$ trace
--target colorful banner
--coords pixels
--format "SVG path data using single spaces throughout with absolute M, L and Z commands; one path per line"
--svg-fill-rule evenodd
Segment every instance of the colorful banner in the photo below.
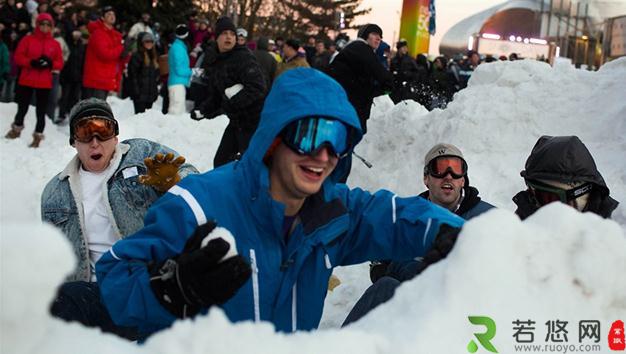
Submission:
M 406 39 L 409 45 L 409 52 L 412 56 L 416 56 L 419 53 L 429 53 L 429 42 L 430 36 L 429 29 L 430 11 L 429 13 L 430 0 L 403 0 L 400 31 L 400 39 Z

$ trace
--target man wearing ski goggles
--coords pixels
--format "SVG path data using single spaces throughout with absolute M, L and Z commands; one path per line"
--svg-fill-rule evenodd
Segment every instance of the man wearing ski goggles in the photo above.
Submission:
M 351 128 L 346 127 L 346 125 L 339 121 L 331 118 L 321 117 L 309 117 L 293 122 L 286 127 L 281 135 L 282 142 L 295 152 L 302 155 L 316 156 L 324 147 L 329 147 L 329 153 L 335 157 L 342 158 L 348 154 L 350 146 L 349 141 L 349 132 Z
M 512 198 L 517 207 L 515 213 L 523 220 L 531 215 L 544 206 L 553 202 L 560 202 L 568 205 L 582 212 L 592 212 L 604 218 L 610 218 L 612 213 L 617 207 L 619 202 L 612 198 L 605 181 L 598 169 L 593 157 L 582 141 L 576 136 L 541 136 L 537 141 L 526 161 L 524 170 L 519 173 L 524 178 L 527 189 L 519 192 Z
M 270 177 L 274 185 L 286 186 L 287 195 L 294 196 L 298 201 L 303 196 L 314 194 L 320 189 L 323 182 L 334 170 L 339 160 L 347 156 L 350 150 L 350 137 L 353 130 L 340 121 L 329 117 L 317 116 L 312 116 L 299 119 L 287 125 L 281 132 L 269 148 L 264 160 L 268 163 L 275 164 L 270 169 Z M 301 202 L 293 203 L 294 214 L 300 207 Z
M 424 173 L 424 183 L 427 187 L 429 191 L 429 200 L 453 212 L 460 206 L 462 199 L 462 189 L 466 183 L 467 165 L 460 150 L 454 146 L 449 144 L 437 144 L 428 152 L 425 158 Z
M 412 259 L 423 256 L 428 251 L 442 252 L 451 247 L 463 222 L 461 218 L 419 197 L 402 198 L 384 189 L 373 193 L 338 182 L 350 159 L 349 154 L 362 136 L 359 120 L 342 87 L 326 74 L 311 68 L 296 68 L 285 72 L 275 81 L 265 101 L 260 123 L 243 158 L 182 181 L 150 209 L 143 229 L 114 245 L 97 264 L 97 273 L 105 300 L 114 322 L 141 326 L 149 331 L 167 327 L 177 318 L 184 318 L 207 312 L 209 307 L 219 305 L 232 321 L 271 321 L 278 331 L 312 330 L 318 327 L 333 267 L 377 259 Z M 221 237 L 212 231 L 218 226 L 229 231 L 232 237 Z M 146 308 L 139 316 L 127 309 Z M 125 270 L 133 267 L 133 275 Z
M 74 140 L 83 143 L 90 143 L 94 137 L 95 138 L 102 142 L 109 140 L 117 135 L 117 123 L 109 119 L 95 116 L 81 120 L 74 125 L 74 132 L 73 136 Z
M 137 339 L 136 329 L 116 326 L 100 314 L 108 313 L 101 302 L 97 285 L 94 266 L 102 254 L 116 242 L 140 228 L 147 210 L 162 194 L 188 174 L 198 172 L 191 164 L 184 164 L 184 158 L 165 146 L 143 139 L 134 139 L 118 142 L 119 127 L 110 107 L 104 100 L 92 98 L 78 102 L 69 113 L 70 143 L 76 150 L 76 155 L 61 173 L 51 179 L 42 193 L 41 213 L 43 220 L 59 227 L 71 243 L 79 263 L 68 281 L 61 286 L 51 309 L 52 315 L 70 321 L 78 321 L 90 326 L 98 323 L 103 331 L 115 333 L 129 339 Z M 98 321 L 85 320 L 84 313 L 76 309 L 76 303 L 83 303 L 93 308 L 84 311 L 100 316 Z
M 555 186 L 553 182 L 548 181 L 544 182 L 537 180 L 526 180 L 526 184 L 537 203 L 541 206 L 557 201 L 567 204 L 576 208 L 578 208 L 578 204 L 577 199 L 590 193 L 593 189 L 593 184 L 589 182 L 585 183 L 577 183 L 579 186 L 572 187 L 562 184 L 559 186 Z

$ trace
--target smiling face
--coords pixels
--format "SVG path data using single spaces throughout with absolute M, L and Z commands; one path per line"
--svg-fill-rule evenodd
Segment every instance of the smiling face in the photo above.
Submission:
M 424 183 L 429 191 L 429 200 L 436 204 L 452 211 L 456 208 L 460 201 L 461 191 L 465 183 L 465 177 L 457 179 L 453 179 L 450 173 L 448 173 L 442 178 L 437 178 L 428 174 L 424 176 Z
M 222 53 L 227 52 L 233 49 L 236 43 L 236 35 L 234 31 L 228 30 L 222 31 L 216 40 L 218 47 L 219 52 Z
M 118 142 L 118 138 L 114 137 L 104 141 L 99 140 L 95 135 L 90 142 L 86 143 L 75 141 L 74 146 L 76 149 L 80 160 L 84 169 L 90 172 L 103 172 L 109 165 L 115 151 Z
M 338 162 L 338 157 L 330 153 L 328 148 L 323 148 L 316 154 L 312 156 L 298 154 L 281 142 L 273 153 L 270 168 L 270 193 L 273 199 L 283 203 L 287 206 L 286 215 L 295 215 L 304 202 L 305 198 L 318 192 L 326 178 L 332 173 Z

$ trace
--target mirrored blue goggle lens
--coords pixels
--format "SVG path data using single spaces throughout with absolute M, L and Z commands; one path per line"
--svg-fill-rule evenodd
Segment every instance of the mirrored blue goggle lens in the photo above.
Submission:
M 342 157 L 348 152 L 348 130 L 342 122 L 335 120 L 323 118 L 305 118 L 292 123 L 287 127 L 284 137 L 284 142 L 293 149 L 302 154 L 311 155 L 315 154 L 322 148 L 326 146 L 330 147 L 337 156 Z

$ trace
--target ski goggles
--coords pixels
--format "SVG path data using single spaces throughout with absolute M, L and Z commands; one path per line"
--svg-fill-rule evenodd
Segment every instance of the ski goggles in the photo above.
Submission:
M 537 201 L 541 205 L 545 205 L 555 201 L 559 201 L 565 203 L 567 203 L 581 196 L 589 193 L 593 188 L 593 184 L 589 182 L 577 187 L 567 190 L 556 187 L 537 181 L 533 181 L 527 180 L 526 183 Z
M 443 178 L 449 173 L 453 179 L 459 179 L 465 176 L 467 172 L 467 166 L 466 162 L 462 159 L 458 157 L 448 156 L 444 156 L 442 157 L 438 157 L 430 161 L 426 168 L 426 172 L 433 177 L 438 178 Z
M 91 117 L 78 121 L 74 126 L 74 140 L 84 143 L 89 143 L 95 137 L 102 142 L 113 138 L 116 134 L 116 123 L 109 119 L 97 117 Z
M 350 147 L 350 129 L 343 123 L 337 120 L 323 117 L 308 117 L 290 123 L 283 131 L 281 135 L 283 143 L 295 152 L 299 154 L 312 156 L 317 154 L 322 148 L 326 147 L 330 148 L 332 154 L 340 158 L 344 157 L 349 153 Z

